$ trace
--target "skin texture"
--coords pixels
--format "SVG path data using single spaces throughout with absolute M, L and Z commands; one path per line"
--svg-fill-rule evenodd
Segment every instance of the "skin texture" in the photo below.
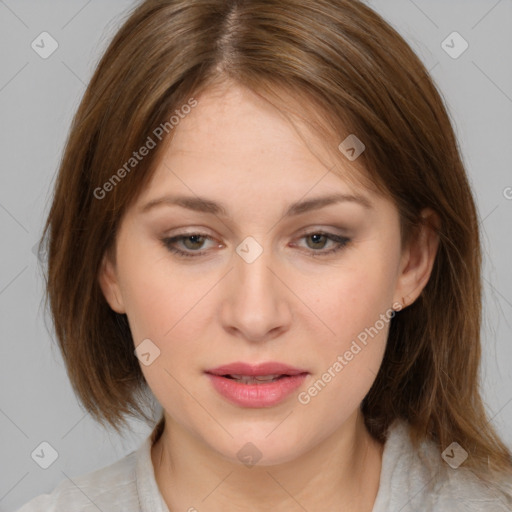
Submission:
M 105 257 L 99 277 L 104 295 L 113 309 L 128 316 L 135 346 L 149 337 L 161 353 L 149 366 L 140 365 L 147 381 L 166 414 L 166 429 L 151 451 L 156 479 L 170 510 L 224 511 L 262 510 L 319 510 L 371 511 L 379 484 L 383 447 L 369 436 L 358 408 L 374 381 L 383 357 L 389 326 L 388 322 L 308 404 L 300 404 L 296 396 L 320 378 L 350 346 L 359 333 L 372 326 L 398 302 L 413 303 L 429 279 L 437 248 L 437 236 L 427 228 L 401 252 L 398 210 L 390 201 L 342 178 L 351 163 L 340 154 L 336 175 L 325 168 L 279 111 L 247 89 L 233 85 L 211 89 L 198 96 L 198 105 L 175 127 L 175 135 L 150 184 L 123 217 L 116 242 L 116 264 Z M 227 401 L 215 391 L 203 371 L 233 361 L 251 362 L 280 361 L 310 372 L 303 386 L 280 404 L 266 408 L 243 408 Z M 197 212 L 177 206 L 161 205 L 142 213 L 143 204 L 171 193 L 204 197 L 224 204 L 229 216 Z M 335 193 L 364 195 L 372 204 L 370 210 L 354 202 L 341 202 L 285 219 L 282 214 L 291 202 Z M 169 251 L 160 239 L 185 234 L 201 234 L 212 239 L 182 239 L 173 246 L 185 251 L 205 254 L 183 258 Z M 235 250 L 247 236 L 252 236 L 264 251 L 249 264 Z M 236 454 L 249 441 L 263 454 L 255 466 L 246 467 Z M 332 240 L 310 236 L 321 231 L 351 239 L 337 252 L 321 256 L 337 244 Z M 324 148 L 313 142 L 316 154 L 327 156 Z

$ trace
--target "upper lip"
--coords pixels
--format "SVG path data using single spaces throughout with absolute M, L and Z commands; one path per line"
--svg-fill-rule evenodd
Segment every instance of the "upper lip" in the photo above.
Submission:
M 235 375 L 254 376 L 277 375 L 296 375 L 304 373 L 308 373 L 306 370 L 290 366 L 286 364 L 278 362 L 266 362 L 258 364 L 251 364 L 243 362 L 234 362 L 229 364 L 223 365 L 212 369 L 206 370 L 206 373 L 217 375 Z

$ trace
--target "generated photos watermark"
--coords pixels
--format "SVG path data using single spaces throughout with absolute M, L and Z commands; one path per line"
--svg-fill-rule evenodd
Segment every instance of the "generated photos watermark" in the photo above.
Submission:
M 368 336 L 372 339 L 387 325 L 397 312 L 402 309 L 402 304 L 398 302 L 394 302 L 393 308 L 389 308 L 385 313 L 381 313 L 379 319 L 375 322 L 373 326 L 366 328 L 358 334 L 357 339 L 352 340 L 350 348 L 341 355 L 338 355 L 336 359 L 322 375 L 319 379 L 318 379 L 306 390 L 298 394 L 298 400 L 302 405 L 306 405 L 310 403 L 313 397 L 317 396 L 354 358 L 358 354 L 368 345 Z

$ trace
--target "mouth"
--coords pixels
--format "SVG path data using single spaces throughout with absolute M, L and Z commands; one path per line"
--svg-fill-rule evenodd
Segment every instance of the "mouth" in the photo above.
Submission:
M 243 407 L 268 407 L 276 405 L 287 397 L 303 383 L 309 372 L 306 370 L 275 362 L 256 365 L 245 363 L 233 363 L 208 370 L 205 372 L 210 379 L 214 389 L 230 402 Z

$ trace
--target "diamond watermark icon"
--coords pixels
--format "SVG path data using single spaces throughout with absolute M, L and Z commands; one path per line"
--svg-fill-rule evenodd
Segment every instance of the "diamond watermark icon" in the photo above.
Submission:
M 49 58 L 57 49 L 59 44 L 48 32 L 44 31 L 34 39 L 31 44 L 32 49 L 43 59 Z
M 57 459 L 59 455 L 57 451 L 53 447 L 49 442 L 43 441 L 31 452 L 31 457 L 42 469 L 46 469 L 50 467 Z
M 452 442 L 442 453 L 441 455 L 443 459 L 448 465 L 454 469 L 456 469 L 468 458 L 468 453 L 456 442 Z
M 262 254 L 263 250 L 261 246 L 252 236 L 248 236 L 237 246 L 236 250 L 237 254 L 244 259 L 247 263 L 252 263 Z
M 457 59 L 466 51 L 469 46 L 468 42 L 462 37 L 460 33 L 455 31 L 450 34 L 442 41 L 441 46 L 444 51 L 453 59 Z
M 365 150 L 365 145 L 355 134 L 351 134 L 343 140 L 339 145 L 338 148 L 345 156 L 348 160 L 353 161 L 357 159 Z
M 249 468 L 251 468 L 262 458 L 262 453 L 252 442 L 248 442 L 237 452 L 237 456 L 240 461 Z
M 134 352 L 139 360 L 143 365 L 148 366 L 152 364 L 160 355 L 160 350 L 156 344 L 149 339 L 144 339 L 136 348 Z

